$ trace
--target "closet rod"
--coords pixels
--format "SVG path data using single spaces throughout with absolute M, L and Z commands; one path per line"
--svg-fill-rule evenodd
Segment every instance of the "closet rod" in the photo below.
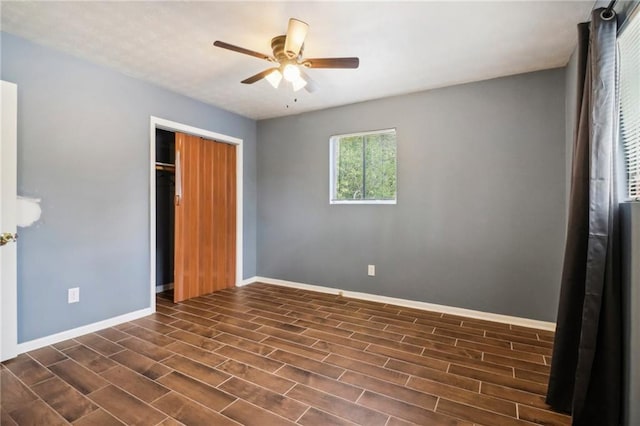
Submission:
M 164 171 L 168 171 L 175 172 L 175 165 L 173 164 L 168 163 L 156 162 L 156 167 L 155 165 L 156 170 Z

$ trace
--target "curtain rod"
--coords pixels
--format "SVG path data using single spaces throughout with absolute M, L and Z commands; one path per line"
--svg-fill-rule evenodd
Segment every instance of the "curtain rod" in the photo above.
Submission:
M 617 0 L 611 0 L 605 11 L 602 12 L 602 17 L 605 18 L 610 19 L 615 15 L 615 11 L 613 9 L 615 5 L 617 2 Z

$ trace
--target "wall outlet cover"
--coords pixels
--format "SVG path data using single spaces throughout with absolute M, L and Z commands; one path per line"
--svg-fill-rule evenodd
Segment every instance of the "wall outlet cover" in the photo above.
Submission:
M 68 303 L 75 303 L 79 302 L 79 288 L 77 287 L 75 288 L 69 288 L 68 291 Z
M 368 276 L 375 276 L 375 265 L 368 265 Z

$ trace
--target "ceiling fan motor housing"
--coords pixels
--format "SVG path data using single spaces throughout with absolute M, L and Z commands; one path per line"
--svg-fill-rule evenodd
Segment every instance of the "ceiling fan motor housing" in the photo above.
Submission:
M 304 48 L 304 43 L 300 48 L 300 50 L 297 57 L 289 57 L 286 53 L 284 49 L 286 39 L 286 35 L 280 35 L 272 38 L 271 42 L 271 46 L 273 54 L 276 59 L 280 64 L 293 63 L 295 64 L 302 57 Z

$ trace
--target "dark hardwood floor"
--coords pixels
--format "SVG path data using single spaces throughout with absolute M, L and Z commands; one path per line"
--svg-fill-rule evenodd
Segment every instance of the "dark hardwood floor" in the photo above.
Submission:
M 551 332 L 257 283 L 249 286 L 222 291 L 173 305 L 169 293 L 157 297 L 157 314 L 27 353 L 1 365 L 1 425 L 55 425 L 72 423 L 78 425 L 173 425 L 178 424 L 209 425 L 388 425 L 570 425 L 570 417 L 549 411 L 544 402 L 553 337 Z

